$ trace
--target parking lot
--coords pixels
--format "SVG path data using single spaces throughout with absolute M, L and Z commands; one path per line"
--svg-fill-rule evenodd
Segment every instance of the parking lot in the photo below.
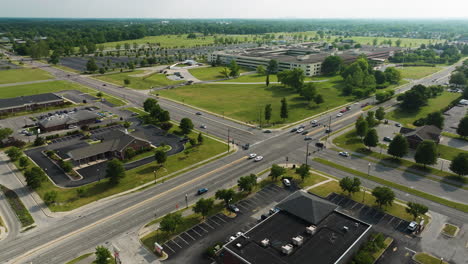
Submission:
M 230 218 L 220 213 L 206 219 L 203 223 L 199 224 L 184 232 L 162 245 L 164 250 L 170 257 L 164 262 L 173 263 L 211 263 L 211 261 L 202 256 L 206 248 L 218 242 L 225 242 L 230 236 L 234 236 L 238 232 L 245 232 L 250 229 L 258 223 L 262 213 L 266 212 L 277 203 L 297 189 L 293 188 L 287 189 L 271 184 L 261 190 L 250 197 L 240 201 L 235 205 L 241 210 L 236 217 Z
M 468 106 L 458 105 L 457 105 L 444 113 L 444 117 L 445 119 L 444 124 L 444 128 L 443 130 L 451 133 L 456 134 L 456 130 L 461 119 L 466 115 L 467 115 Z

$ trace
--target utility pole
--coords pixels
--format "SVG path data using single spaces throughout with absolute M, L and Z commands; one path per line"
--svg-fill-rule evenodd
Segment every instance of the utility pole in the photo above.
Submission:
M 306 146 L 308 146 L 306 148 L 305 163 L 307 165 L 308 165 L 308 161 L 309 149 L 309 141 Z
M 228 153 L 230 150 L 230 144 L 229 146 L 230 142 L 230 131 L 228 127 L 227 143 L 228 145 Z
M 186 208 L 188 208 L 188 194 L 185 194 L 185 196 Z

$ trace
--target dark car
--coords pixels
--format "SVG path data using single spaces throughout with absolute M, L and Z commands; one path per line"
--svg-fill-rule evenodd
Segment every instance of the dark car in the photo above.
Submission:
M 247 142 L 246 144 L 241 147 L 245 150 L 248 150 L 250 146 L 249 142 L 248 144 Z
M 202 113 L 200 112 L 196 112 L 196 115 L 202 115 Z
M 365 107 L 369 105 L 369 103 L 365 103 L 361 105 L 361 108 Z
M 197 191 L 197 195 L 201 195 L 209 191 L 208 190 L 207 188 L 202 188 Z
M 305 135 L 309 133 L 309 131 L 304 131 L 303 130 L 302 135 Z
M 330 133 L 333 131 L 329 128 L 328 127 L 325 131 L 325 133 Z
M 325 147 L 323 146 L 325 145 L 321 142 L 317 142 L 316 144 L 315 142 L 315 146 L 321 148 Z
M 384 137 L 383 140 L 383 141 L 390 142 L 392 141 L 392 138 L 388 137 Z
M 297 131 L 298 129 L 297 128 L 293 128 L 290 132 L 292 133 Z
M 240 209 L 234 205 L 232 204 L 231 203 L 228 207 L 229 210 L 235 213 L 239 213 L 240 211 Z
M 272 131 L 270 130 L 264 130 L 263 133 L 272 133 Z
M 319 126 L 319 124 L 317 123 L 315 123 L 310 126 L 315 127 Z
M 307 141 L 309 140 L 312 140 L 312 137 L 308 136 L 307 136 L 303 139 Z

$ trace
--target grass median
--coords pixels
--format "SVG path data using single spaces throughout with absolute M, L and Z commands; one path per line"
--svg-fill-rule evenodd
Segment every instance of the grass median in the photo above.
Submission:
M 385 180 L 381 178 L 358 171 L 332 162 L 321 158 L 314 158 L 314 161 L 340 170 L 363 178 L 370 180 L 389 187 L 394 188 L 407 193 L 412 194 L 437 203 L 465 212 L 468 212 L 468 205 L 447 200 L 431 194 L 421 191 L 402 185 Z
M 130 81 L 130 84 L 125 86 L 133 89 L 142 90 L 160 87 L 170 86 L 184 82 L 185 81 L 176 81 L 168 79 L 165 74 L 155 73 L 150 73 L 144 76 L 137 76 L 145 74 L 145 71 L 141 70 L 136 71 L 120 73 L 107 74 L 105 75 L 95 76 L 94 78 L 114 84 L 120 86 L 124 86 L 124 80 L 127 79 Z
M 413 258 L 417 263 L 424 264 L 448 264 L 448 262 L 444 261 L 441 259 L 433 256 L 427 253 L 419 252 L 413 256 Z
M 0 188 L 3 192 L 6 198 L 7 202 L 8 202 L 18 218 L 23 228 L 31 225 L 34 224 L 34 220 L 28 210 L 24 205 L 18 196 L 15 192 L 0 184 Z

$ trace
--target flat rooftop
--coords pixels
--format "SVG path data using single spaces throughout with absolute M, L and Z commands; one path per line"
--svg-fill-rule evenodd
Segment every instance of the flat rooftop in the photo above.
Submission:
M 52 102 L 56 102 L 63 101 L 63 98 L 53 93 L 42 93 L 44 94 L 40 94 L 25 96 L 14 97 L 12 98 L 0 99 L 0 109 L 5 109 L 21 107 L 37 104 L 42 104 Z
M 366 233 L 370 229 L 370 225 L 341 213 L 334 210 L 322 219 L 316 225 L 316 232 L 312 235 L 307 233 L 306 228 L 314 224 L 294 214 L 289 212 L 285 209 L 274 214 L 238 238 L 225 245 L 226 253 L 223 257 L 224 263 L 243 263 L 238 261 L 241 257 L 245 263 L 266 264 L 309 263 L 318 263 L 323 264 L 334 263 Z M 298 236 L 302 236 L 303 240 L 303 244 L 299 246 L 294 245 L 292 252 L 288 256 L 282 252 L 282 246 L 293 243 L 292 238 Z M 265 239 L 269 239 L 269 245 L 265 247 L 260 242 Z M 309 217 L 309 221 L 315 219 Z

